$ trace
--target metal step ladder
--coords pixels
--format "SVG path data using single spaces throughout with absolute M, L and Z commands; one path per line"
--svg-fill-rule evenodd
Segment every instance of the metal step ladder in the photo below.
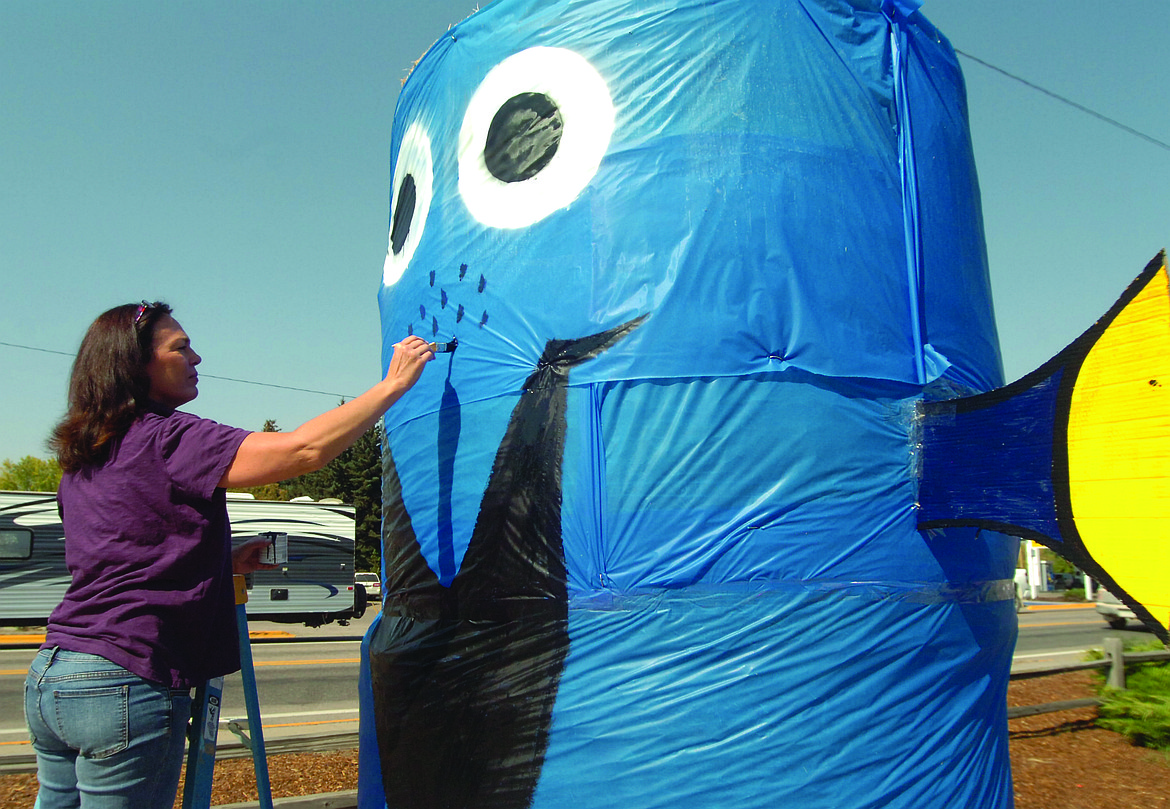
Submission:
M 191 729 L 182 804 L 183 809 L 209 809 L 210 805 L 224 677 L 216 677 L 196 689 L 194 721 Z M 246 612 L 247 590 L 244 575 L 233 575 L 237 624 L 239 636 L 241 670 L 250 737 L 236 731 L 252 753 L 260 805 L 264 809 L 272 809 L 273 805 L 259 706 Z

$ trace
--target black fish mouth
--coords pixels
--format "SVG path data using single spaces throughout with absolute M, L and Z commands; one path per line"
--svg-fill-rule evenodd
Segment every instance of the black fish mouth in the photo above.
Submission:
M 386 803 L 404 809 L 444 809 L 455 806 L 483 809 L 525 809 L 530 806 L 542 770 L 562 671 L 568 654 L 568 581 L 561 525 L 562 469 L 568 420 L 568 394 L 571 369 L 594 358 L 624 339 L 649 315 L 583 338 L 548 341 L 516 404 L 497 452 L 468 548 L 447 588 L 425 562 L 403 500 L 399 475 L 391 453 L 383 455 L 383 534 L 387 597 L 369 648 L 376 731 Z M 439 444 L 457 445 L 460 428 L 460 405 L 449 380 L 439 420 Z M 450 522 L 450 485 L 454 470 L 440 465 L 440 511 Z M 453 559 L 439 559 L 441 569 L 453 564 Z

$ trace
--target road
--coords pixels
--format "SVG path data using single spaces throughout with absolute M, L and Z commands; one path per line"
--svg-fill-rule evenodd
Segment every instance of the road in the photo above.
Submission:
M 306 736 L 317 737 L 357 732 L 357 686 L 361 640 L 375 613 L 371 612 L 346 628 L 332 624 L 318 629 L 256 622 L 251 625 L 254 636 L 252 647 L 266 741 Z M 1125 631 L 1111 630 L 1089 605 L 1034 605 L 1019 615 L 1020 630 L 1012 670 L 1047 667 L 1081 660 L 1086 649 L 1102 647 L 1105 636 L 1119 636 L 1126 640 L 1151 640 L 1154 636 L 1134 623 Z M 6 757 L 30 755 L 21 709 L 24 674 L 35 650 L 0 647 L 0 766 Z M 238 674 L 226 679 L 220 741 L 232 739 L 227 722 L 246 719 L 241 680 Z M 276 638 L 257 637 L 256 632 L 273 634 Z
M 1155 640 L 1155 636 L 1136 622 L 1131 622 L 1126 630 L 1112 630 L 1090 605 L 1043 604 L 1032 603 L 1019 616 L 1019 634 L 1013 658 L 1013 671 L 1030 668 L 1040 668 L 1081 660 L 1087 649 L 1103 647 L 1105 637 L 1121 637 L 1125 643 Z
M 360 642 L 376 613 L 376 607 L 344 628 L 333 623 L 319 628 L 251 621 L 252 648 L 265 741 L 304 736 L 324 736 L 358 732 L 357 688 L 360 652 Z M 25 673 L 36 652 L 35 648 L 13 648 L 14 638 L 0 639 L 0 772 L 6 759 L 27 757 L 31 752 L 23 722 L 23 688 Z M 246 733 L 246 712 L 240 673 L 225 678 L 220 743 L 234 740 L 228 723 L 238 720 Z

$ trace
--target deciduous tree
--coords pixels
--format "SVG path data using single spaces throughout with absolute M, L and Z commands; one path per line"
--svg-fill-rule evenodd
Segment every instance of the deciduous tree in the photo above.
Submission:
M 0 462 L 0 490 L 55 492 L 61 479 L 62 472 L 55 459 L 43 459 L 32 456 L 25 456 L 18 461 L 6 460 Z

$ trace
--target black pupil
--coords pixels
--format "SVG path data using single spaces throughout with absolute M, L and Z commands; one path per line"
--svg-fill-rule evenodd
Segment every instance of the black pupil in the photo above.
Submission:
M 404 178 L 399 190 L 398 197 L 395 205 L 390 237 L 392 252 L 397 255 L 401 250 L 409 233 L 416 203 L 416 189 L 413 175 L 407 174 Z
M 506 183 L 519 182 L 535 176 L 551 161 L 559 146 L 563 125 L 563 120 L 558 108 L 548 96 L 538 93 L 523 93 L 513 97 L 503 104 L 494 116 L 487 135 L 484 156 L 487 170 L 499 180 Z

